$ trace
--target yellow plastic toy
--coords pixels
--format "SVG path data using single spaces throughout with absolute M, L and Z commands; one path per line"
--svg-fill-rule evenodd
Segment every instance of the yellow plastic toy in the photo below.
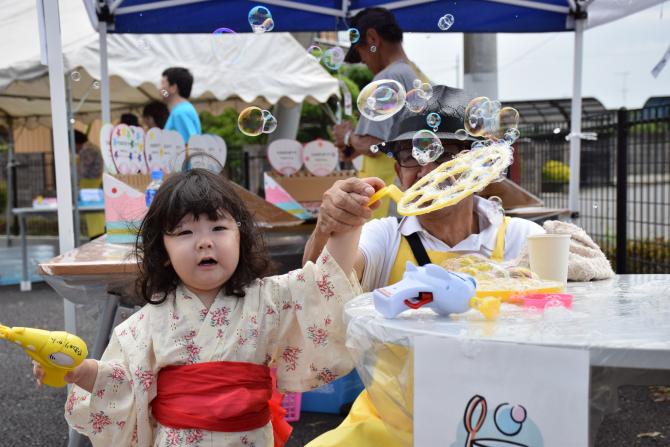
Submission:
M 52 387 L 62 387 L 67 384 L 64 379 L 65 374 L 74 369 L 89 355 L 86 344 L 82 339 L 72 334 L 62 331 L 48 331 L 39 329 L 19 327 L 10 328 L 6 326 L 0 325 L 0 339 L 4 339 L 15 343 L 23 348 L 26 354 L 42 366 L 46 372 L 42 383 Z
M 379 190 L 369 199 L 368 206 L 388 195 L 397 203 L 397 210 L 399 214 L 405 216 L 425 214 L 458 203 L 466 197 L 485 188 L 490 183 L 500 177 L 502 173 L 512 162 L 512 151 L 507 143 L 501 141 L 484 148 L 475 149 L 462 153 L 453 159 L 442 164 L 418 181 L 403 193 L 394 185 L 387 186 Z

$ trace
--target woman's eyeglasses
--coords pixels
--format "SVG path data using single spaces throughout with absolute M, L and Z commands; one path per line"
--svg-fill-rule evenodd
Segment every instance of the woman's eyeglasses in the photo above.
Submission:
M 411 141 L 409 143 L 409 149 L 407 144 L 401 147 L 392 148 L 395 158 L 400 166 L 404 168 L 416 168 L 420 166 L 419 162 L 412 156 Z M 438 164 L 438 165 L 453 159 L 462 151 L 467 149 L 466 147 L 462 147 L 458 145 L 448 144 L 444 146 L 444 151 L 433 163 Z

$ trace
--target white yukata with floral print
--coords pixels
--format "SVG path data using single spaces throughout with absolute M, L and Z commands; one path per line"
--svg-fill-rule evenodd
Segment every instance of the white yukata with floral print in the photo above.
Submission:
M 211 432 L 203 430 L 181 430 L 161 426 L 151 415 L 150 403 L 156 395 L 156 376 L 162 367 L 216 361 L 234 361 L 277 366 L 278 389 L 289 391 L 306 391 L 330 382 L 351 371 L 353 364 L 345 347 L 345 328 L 342 318 L 342 305 L 361 292 L 353 274 L 348 278 L 325 249 L 318 261 L 284 275 L 258 279 L 248 287 L 244 298 L 226 296 L 221 291 L 208 311 L 197 297 L 182 286 L 161 305 L 147 305 L 115 329 L 100 363 L 92 394 L 74 385 L 68 397 L 65 408 L 65 416 L 70 426 L 89 437 L 94 446 L 244 446 L 269 447 L 273 445 L 272 424 L 247 432 Z

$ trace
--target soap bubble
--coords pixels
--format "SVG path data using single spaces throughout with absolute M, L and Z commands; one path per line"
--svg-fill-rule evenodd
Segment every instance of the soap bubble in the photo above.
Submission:
M 455 132 L 455 136 L 457 140 L 463 141 L 467 139 L 468 138 L 468 134 L 466 130 L 464 129 L 459 129 Z
M 350 28 L 348 31 L 349 39 L 351 44 L 354 44 L 358 42 L 360 38 L 360 33 L 358 29 L 354 28 Z
M 412 112 L 416 113 L 420 113 L 428 106 L 428 101 L 421 89 L 413 89 L 406 93 L 405 106 Z
M 317 45 L 314 44 L 307 48 L 307 52 L 309 56 L 318 62 L 322 59 L 323 55 L 323 50 Z
M 515 128 L 509 128 L 504 134 L 503 139 L 510 145 L 511 145 L 519 138 L 520 134 L 519 130 Z
M 406 93 L 404 87 L 398 82 L 394 80 L 378 80 L 367 85 L 360 93 L 357 100 L 357 106 L 362 116 L 373 121 L 382 121 L 391 117 L 401 110 L 405 104 L 406 98 Z
M 475 136 L 484 136 L 494 134 L 498 129 L 498 115 L 495 110 L 495 104 L 486 97 L 477 97 L 470 101 L 465 111 L 464 127 L 469 134 Z
M 237 34 L 233 29 L 222 27 L 215 30 L 211 35 L 212 49 L 215 56 L 218 60 L 224 63 L 235 63 L 243 53 L 245 48 L 241 36 Z
M 329 69 L 334 71 L 338 70 L 344 61 L 345 55 L 344 51 L 339 47 L 334 47 L 325 51 L 323 58 L 323 64 Z
M 519 112 L 515 109 L 511 107 L 505 107 L 499 110 L 499 121 L 500 129 L 504 131 L 508 129 L 518 128 L 519 120 Z
M 271 133 L 276 129 L 277 125 L 276 119 L 269 111 L 260 109 L 254 105 L 243 110 L 238 117 L 238 129 L 244 134 L 250 136 L 257 136 L 263 133 Z
M 599 207 L 598 203 L 595 203 L 594 201 L 593 205 L 593 209 L 597 210 Z
M 92 83 L 92 88 L 97 90 L 100 89 L 101 85 L 99 80 L 98 82 L 97 80 Z
M 147 40 L 143 38 L 139 38 L 138 40 L 137 38 L 136 44 L 139 50 L 143 52 L 147 52 L 151 50 L 151 46 Z
M 428 83 L 422 83 L 420 87 L 420 92 L 422 93 L 426 100 L 428 100 L 432 97 L 433 93 L 433 89 L 431 85 Z
M 249 11 L 248 16 L 248 20 L 251 27 L 254 33 L 262 33 L 271 31 L 274 27 L 274 24 L 270 10 L 268 8 L 261 6 L 256 6 Z
M 371 145 L 370 147 L 370 151 L 371 153 L 375 153 L 379 152 L 379 147 L 376 145 Z
M 412 155 L 420 164 L 424 165 L 435 160 L 440 157 L 444 151 L 443 147 L 438 137 L 432 132 L 428 130 L 420 130 L 414 134 L 412 141 Z
M 416 89 L 420 89 L 422 84 L 422 81 L 419 79 L 415 79 L 413 82 L 413 88 Z
M 450 29 L 454 22 L 454 16 L 450 14 L 446 14 L 439 19 L 438 24 L 438 28 L 443 31 Z
M 81 80 L 81 75 L 78 71 L 74 71 L 71 73 L 71 77 L 72 81 L 73 81 L 77 82 Z
M 427 125 L 432 128 L 433 128 L 435 132 L 441 123 L 441 118 L 439 114 L 434 112 L 431 113 L 427 115 L 426 121 Z

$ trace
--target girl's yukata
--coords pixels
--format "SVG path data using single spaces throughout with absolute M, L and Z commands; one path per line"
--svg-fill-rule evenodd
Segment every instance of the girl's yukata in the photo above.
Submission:
M 96 381 L 91 394 L 74 385 L 65 404 L 65 416 L 71 427 L 90 438 L 94 446 L 245 446 L 268 447 L 273 445 L 273 424 L 269 422 L 268 400 L 272 394 L 268 364 L 276 367 L 277 387 L 289 391 L 305 391 L 328 383 L 352 370 L 352 362 L 345 346 L 345 328 L 342 318 L 342 305 L 361 292 L 353 274 L 348 278 L 325 249 L 318 260 L 288 274 L 255 280 L 247 289 L 245 298 L 230 297 L 220 292 L 208 312 L 199 299 L 182 286 L 161 305 L 148 305 L 114 329 L 110 342 L 99 363 Z

